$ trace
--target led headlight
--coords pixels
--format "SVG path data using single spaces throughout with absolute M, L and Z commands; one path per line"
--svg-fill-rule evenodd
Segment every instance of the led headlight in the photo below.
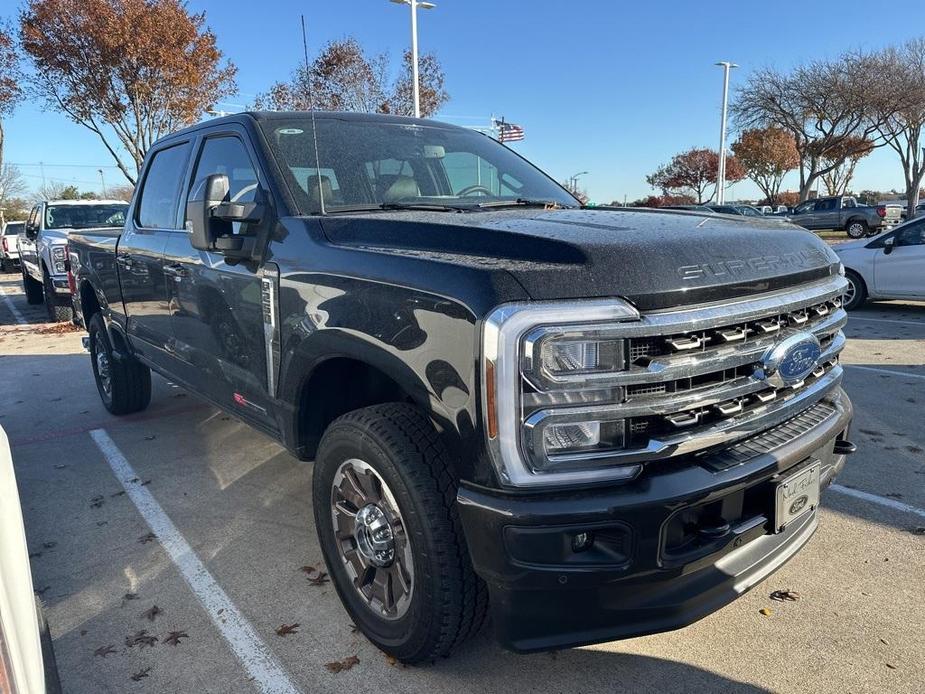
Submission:
M 627 441 L 625 420 L 609 419 L 599 414 L 621 400 L 623 390 L 616 385 L 615 376 L 627 369 L 626 348 L 619 324 L 640 319 L 637 311 L 627 302 L 617 299 L 561 303 L 527 303 L 502 306 L 487 318 L 483 330 L 483 410 L 492 458 L 503 482 L 513 486 L 530 486 L 579 483 L 633 478 L 641 466 L 616 459 L 615 452 L 624 450 Z
M 65 273 L 67 270 L 66 263 L 63 261 L 54 261 L 54 268 L 56 273 Z
M 52 258 L 57 261 L 64 261 L 66 257 L 66 248 L 63 246 L 56 246 L 52 248 Z

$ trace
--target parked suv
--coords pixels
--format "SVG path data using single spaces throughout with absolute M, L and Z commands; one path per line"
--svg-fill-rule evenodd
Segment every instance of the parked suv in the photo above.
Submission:
M 3 227 L 0 237 L 0 269 L 4 272 L 8 272 L 19 266 L 19 254 L 17 242 L 18 235 L 23 232 L 24 226 L 24 222 L 7 222 Z
M 121 228 L 125 221 L 125 213 L 129 204 L 116 200 L 59 200 L 39 202 L 31 211 L 25 225 L 24 234 L 19 236 L 19 247 L 23 284 L 28 303 L 33 304 L 45 303 L 50 319 L 56 321 L 70 320 L 72 316 L 70 289 L 67 274 L 67 235 L 77 229 L 107 228 Z
M 519 652 L 558 648 L 679 628 L 711 613 L 762 581 L 797 552 L 817 529 L 820 494 L 846 462 L 851 405 L 841 388 L 845 282 L 836 255 L 816 237 L 786 223 L 683 211 L 583 208 L 573 196 L 510 149 L 475 131 L 429 121 L 360 114 L 252 113 L 207 122 L 163 138 L 148 151 L 123 231 L 73 232 L 70 240 L 76 319 L 87 326 L 91 368 L 104 406 L 117 415 L 143 410 L 150 402 L 152 368 L 280 441 L 299 458 L 314 460 L 311 506 L 328 573 L 353 622 L 378 647 L 409 663 L 440 657 L 479 629 L 488 608 L 500 643 Z

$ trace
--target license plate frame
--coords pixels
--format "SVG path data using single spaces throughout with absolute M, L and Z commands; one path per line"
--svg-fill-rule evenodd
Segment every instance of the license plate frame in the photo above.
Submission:
M 789 524 L 817 508 L 819 504 L 821 488 L 820 480 L 821 468 L 821 461 L 817 461 L 784 478 L 777 485 L 775 491 L 775 526 L 776 532 L 782 532 Z

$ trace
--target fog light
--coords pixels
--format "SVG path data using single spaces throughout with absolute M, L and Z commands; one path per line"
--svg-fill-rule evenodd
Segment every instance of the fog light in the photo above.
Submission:
M 555 424 L 546 427 L 544 434 L 544 442 L 547 453 L 553 453 L 598 446 L 600 442 L 601 423 L 597 421 L 579 423 Z
M 593 535 L 589 532 L 581 532 L 574 536 L 572 542 L 572 550 L 575 552 L 580 552 L 589 548 L 593 543 Z

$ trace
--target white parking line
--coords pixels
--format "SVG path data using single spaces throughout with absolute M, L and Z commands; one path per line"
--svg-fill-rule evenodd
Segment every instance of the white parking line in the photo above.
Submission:
M 2 298 L 4 303 L 12 314 L 18 324 L 27 324 L 27 321 L 23 315 L 15 305 L 9 295 L 8 295 L 5 287 L 0 286 L 0 295 Z
M 831 484 L 829 489 L 845 495 L 850 496 L 883 506 L 913 514 L 925 518 L 925 510 L 912 506 L 890 498 L 881 496 L 836 484 Z
M 891 319 L 869 318 L 852 314 L 849 318 L 849 325 L 852 321 L 856 320 L 868 322 L 875 322 L 896 324 L 905 325 L 912 325 L 925 327 L 925 323 L 918 321 L 908 321 Z
M 885 374 L 889 374 L 894 376 L 909 377 L 921 379 L 925 379 L 925 374 L 907 372 L 859 365 L 851 364 L 843 364 L 843 365 L 851 368 Z
M 90 434 L 128 495 L 177 567 L 225 640 L 259 690 L 268 694 L 299 692 L 268 647 L 214 579 L 148 489 L 139 485 L 136 473 L 104 429 L 95 429 Z

